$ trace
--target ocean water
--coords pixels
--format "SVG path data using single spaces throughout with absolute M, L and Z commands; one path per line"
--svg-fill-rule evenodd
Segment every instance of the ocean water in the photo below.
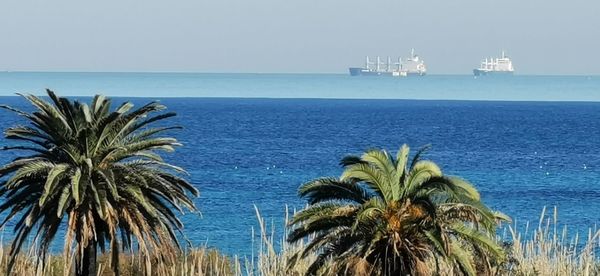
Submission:
M 459 100 L 502 100 L 525 101 L 600 101 L 600 76 L 525 76 L 478 78 L 468 75 L 433 75 L 420 78 L 403 78 L 353 77 L 343 74 L 212 74 L 186 73 L 47 73 L 25 72 L 0 72 L 0 95 L 13 95 L 17 92 L 39 94 L 46 88 L 50 88 L 66 96 L 92 95 L 98 93 L 114 96 L 139 97 L 253 97 L 279 98 L 394 99 Z
M 19 91 L 40 93 L 44 87 L 54 88 L 59 94 L 76 95 L 83 101 L 96 90 L 118 97 L 115 102 L 130 100 L 139 105 L 152 100 L 159 100 L 179 115 L 170 122 L 186 128 L 170 133 L 185 145 L 165 159 L 188 170 L 191 180 L 202 192 L 196 203 L 203 214 L 183 216 L 186 236 L 195 244 L 215 247 L 229 254 L 250 255 L 252 250 L 252 229 L 259 231 L 254 206 L 258 207 L 266 221 L 274 226 L 276 234 L 281 233 L 287 205 L 290 210 L 302 208 L 305 203 L 296 196 L 297 186 L 316 177 L 341 175 L 339 160 L 347 154 L 360 154 L 363 150 L 378 147 L 395 151 L 405 142 L 415 149 L 429 143 L 433 147 L 424 157 L 440 164 L 446 174 L 461 176 L 476 185 L 487 204 L 510 215 L 523 228 L 526 220 L 537 225 L 542 207 L 557 207 L 559 222 L 582 234 L 600 221 L 600 103 L 592 101 L 600 99 L 600 77 L 522 77 L 495 79 L 476 79 L 466 76 L 434 76 L 418 79 L 353 78 L 339 75 L 258 75 L 34 73 L 0 73 L 0 94 L 5 95 Z M 19 117 L 1 110 L 1 129 L 23 122 Z M 19 97 L 0 97 L 0 103 L 27 110 L 28 104 Z M 320 96 L 330 98 L 409 98 L 405 99 L 299 99 L 303 97 L 315 98 Z M 5 162 L 15 156 L 0 151 L 0 161 Z M 541 100 L 587 100 L 591 102 L 545 102 Z M 4 231 L 4 240 L 10 240 L 12 227 Z M 539 101 L 497 101 L 501 99 L 519 100 L 526 99 Z M 239 98 L 243 96 L 283 98 Z M 463 99 L 483 99 L 487 101 L 467 101 Z M 164 96 L 182 96 L 186 98 L 169 98 Z M 421 99 L 460 99 L 456 100 L 425 100 Z

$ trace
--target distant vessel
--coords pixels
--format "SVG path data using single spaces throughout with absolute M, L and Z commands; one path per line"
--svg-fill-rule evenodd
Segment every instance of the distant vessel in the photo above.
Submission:
M 492 58 L 483 60 L 479 68 L 473 69 L 474 76 L 493 75 L 514 75 L 514 70 L 511 59 L 505 55 L 503 50 L 501 58 Z
M 366 58 L 365 67 L 360 68 L 356 67 L 349 68 L 350 76 L 395 76 L 399 77 L 415 75 L 422 76 L 426 74 L 426 67 L 423 60 L 419 56 L 414 54 L 414 48 L 411 51 L 411 57 L 403 61 L 400 57 L 396 62 L 392 63 L 391 58 L 387 56 L 387 62 L 382 62 L 378 55 L 375 62 L 371 62 L 368 56 Z

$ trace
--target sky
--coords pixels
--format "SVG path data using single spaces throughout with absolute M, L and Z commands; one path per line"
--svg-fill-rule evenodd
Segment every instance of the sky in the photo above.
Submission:
M 346 73 L 349 66 L 362 66 L 365 56 L 408 56 L 412 47 L 424 59 L 431 74 L 470 74 L 483 58 L 498 55 L 503 48 L 513 60 L 517 74 L 564 75 L 600 75 L 600 1 L 590 0 L 421 0 L 415 1 L 393 0 L 211 0 L 111 0 L 93 1 L 71 0 L 1 0 L 0 5 L 0 70 L 23 71 L 178 72 L 325 73 Z

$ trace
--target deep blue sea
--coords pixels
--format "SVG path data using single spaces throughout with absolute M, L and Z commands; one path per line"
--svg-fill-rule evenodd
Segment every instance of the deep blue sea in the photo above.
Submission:
M 356 78 L 340 75 L 163 74 L 99 73 L 0 73 L 0 96 L 22 91 L 41 94 L 45 87 L 54 88 L 59 94 L 88 96 L 100 92 L 119 97 L 114 102 L 130 100 L 139 105 L 152 100 L 159 100 L 179 115 L 170 122 L 184 126 L 183 130 L 170 132 L 185 145 L 166 157 L 169 161 L 188 170 L 192 181 L 202 193 L 196 201 L 202 216 L 184 215 L 185 233 L 195 244 L 216 247 L 230 254 L 250 254 L 252 247 L 252 228 L 259 229 L 253 207 L 257 206 L 269 223 L 273 223 L 278 234 L 283 224 L 285 207 L 301 208 L 305 203 L 297 198 L 296 191 L 300 184 L 320 176 L 338 176 L 341 172 L 338 161 L 347 154 L 359 154 L 368 148 L 381 147 L 395 152 L 404 142 L 416 149 L 428 143 L 433 146 L 425 157 L 438 163 L 446 174 L 461 176 L 478 186 L 486 203 L 514 218 L 522 226 L 527 219 L 536 225 L 543 206 L 558 206 L 560 222 L 583 231 L 600 222 L 600 102 L 600 81 L 600 77 L 555 77 L 521 76 L 498 79 L 475 79 L 469 76 L 431 76 L 416 79 Z M 1 129 L 24 122 L 11 113 L 1 110 Z M 27 109 L 27 103 L 19 97 L 0 97 L 0 103 Z M 5 162 L 14 157 L 0 151 L 0 161 Z M 5 229 L 4 240 L 9 240 L 11 229 Z M 319 97 L 347 99 L 299 99 Z

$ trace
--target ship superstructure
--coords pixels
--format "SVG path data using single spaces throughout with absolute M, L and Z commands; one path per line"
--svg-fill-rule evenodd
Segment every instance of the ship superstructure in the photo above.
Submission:
M 474 76 L 491 75 L 514 75 L 514 68 L 511 59 L 507 56 L 503 50 L 500 58 L 487 58 L 482 61 L 480 67 L 473 70 Z
M 396 62 L 392 62 L 391 57 L 387 57 L 387 61 L 383 62 L 378 55 L 373 62 L 367 55 L 365 63 L 365 67 L 360 68 L 356 67 L 349 68 L 350 75 L 355 76 L 398 76 L 398 77 L 414 75 L 422 76 L 426 74 L 426 67 L 423 60 L 419 56 L 414 53 L 414 49 L 412 49 L 410 58 L 403 60 L 399 57 Z

